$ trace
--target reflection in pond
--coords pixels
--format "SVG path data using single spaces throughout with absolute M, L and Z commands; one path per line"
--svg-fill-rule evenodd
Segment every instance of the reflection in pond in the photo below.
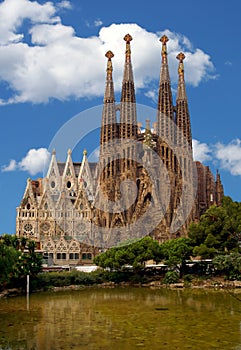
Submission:
M 155 290 L 140 288 L 116 289 L 84 289 L 80 291 L 34 294 L 30 296 L 29 310 L 27 310 L 26 299 L 22 297 L 0 300 L 0 349 L 17 350 L 62 350 L 74 349 L 113 350 L 150 349 L 154 350 L 167 349 L 209 349 L 236 349 L 241 349 L 240 327 L 241 315 L 241 302 L 225 291 L 183 290 L 171 290 L 165 289 Z

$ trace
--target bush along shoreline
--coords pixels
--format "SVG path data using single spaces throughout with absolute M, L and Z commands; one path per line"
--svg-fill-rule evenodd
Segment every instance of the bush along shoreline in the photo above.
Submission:
M 132 287 L 155 288 L 199 288 L 228 289 L 241 288 L 241 281 L 231 281 L 219 276 L 207 276 L 185 275 L 183 279 L 176 278 L 176 274 L 167 273 L 161 276 L 152 276 L 138 273 L 122 271 L 124 272 L 113 272 L 100 270 L 88 273 L 79 271 L 63 272 L 51 272 L 41 273 L 30 279 L 30 293 L 51 291 L 80 290 L 84 288 L 99 288 Z M 26 287 L 20 287 L 18 288 L 12 288 L 4 290 L 0 293 L 0 297 L 23 295 L 26 294 Z

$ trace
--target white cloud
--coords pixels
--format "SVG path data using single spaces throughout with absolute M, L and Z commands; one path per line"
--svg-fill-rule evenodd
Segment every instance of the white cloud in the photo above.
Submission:
M 227 171 L 236 176 L 241 176 L 241 140 L 237 139 L 230 141 L 227 145 L 219 142 L 215 144 L 209 145 L 205 143 L 201 143 L 200 141 L 193 139 L 193 150 L 194 160 L 204 162 L 208 161 L 212 163 L 216 168 L 218 167 Z
M 216 144 L 215 148 L 216 150 L 215 154 L 216 158 L 220 161 L 220 166 L 224 169 L 228 170 L 232 175 L 241 175 L 241 139 L 232 140 L 229 144 L 225 145 L 221 143 Z
M 57 2 L 57 6 L 60 8 L 67 9 L 72 9 L 72 5 L 71 5 L 70 1 L 64 0 L 58 3 Z
M 9 165 L 2 166 L 2 172 L 6 172 L 15 171 L 17 167 L 17 163 L 16 161 L 12 159 L 11 161 L 10 159 Z
M 10 165 L 5 166 L 7 165 L 2 166 L 2 172 L 6 172 L 18 170 L 25 171 L 29 172 L 31 175 L 35 175 L 40 172 L 43 172 L 44 169 L 48 164 L 50 160 L 50 154 L 46 148 L 40 148 L 38 149 L 30 149 L 25 157 L 19 162 L 15 160 L 11 160 L 9 164 Z
M 94 21 L 94 26 L 97 27 L 101 26 L 103 23 L 100 19 L 98 19 Z
M 232 62 L 230 61 L 225 61 L 225 63 L 224 64 L 228 66 L 232 66 Z
M 206 143 L 202 143 L 199 141 L 195 139 L 192 140 L 193 152 L 193 157 L 195 161 L 198 161 L 203 162 L 211 160 L 211 156 L 210 154 L 212 150 L 211 149 Z
M 47 2 L 42 5 L 36 1 L 22 0 L 4 0 L 0 5 L 0 29 L 1 35 L 0 42 L 4 44 L 8 44 L 12 42 L 17 42 L 23 38 L 23 33 L 17 33 L 18 30 L 21 30 L 21 26 L 24 20 L 27 19 L 31 20 L 32 24 L 39 23 L 54 23 L 60 21 L 60 17 L 54 17 L 56 10 L 52 2 Z
M 8 85 L 8 89 L 12 94 L 8 100 L 0 100 L 0 104 L 25 102 L 42 103 L 52 98 L 63 100 L 71 98 L 93 97 L 103 95 L 105 83 L 105 72 L 106 60 L 104 56 L 105 52 L 111 49 L 115 55 L 113 59 L 115 87 L 115 91 L 120 91 L 123 72 L 125 45 L 123 38 L 128 31 L 133 37 L 132 46 L 134 71 L 136 88 L 150 89 L 154 81 L 158 90 L 158 85 L 161 56 L 161 45 L 158 38 L 165 32 L 170 38 L 168 45 L 170 73 L 173 82 L 177 82 L 177 65 L 176 54 L 180 51 L 184 51 L 186 55 L 186 82 L 196 87 L 203 79 L 212 78 L 213 65 L 210 57 L 200 49 L 193 49 L 191 43 L 187 37 L 167 30 L 160 33 L 149 32 L 144 28 L 134 23 L 128 24 L 113 24 L 108 27 L 101 27 L 98 35 L 85 38 L 77 36 L 73 27 L 63 25 L 58 14 L 59 7 L 68 9 L 71 5 L 69 1 L 53 2 L 47 2 L 42 5 L 36 1 L 24 0 L 6 0 L 0 4 L 0 42 L 4 45 L 0 45 L 0 79 Z M 31 42 L 26 41 L 22 30 L 22 23 L 28 18 L 28 23 Z M 102 26 L 102 21 L 98 19 L 94 22 L 96 26 Z
M 67 26 L 63 26 L 63 25 L 59 23 L 54 25 L 47 24 L 37 25 L 33 27 L 30 31 L 30 33 L 32 37 L 32 43 L 38 45 L 45 45 L 56 44 L 56 45 L 60 42 L 66 41 L 71 38 L 74 34 L 74 29 L 71 27 Z
M 150 90 L 146 92 L 145 95 L 145 96 L 149 98 L 155 102 L 156 102 L 158 97 L 158 93 L 157 90 Z

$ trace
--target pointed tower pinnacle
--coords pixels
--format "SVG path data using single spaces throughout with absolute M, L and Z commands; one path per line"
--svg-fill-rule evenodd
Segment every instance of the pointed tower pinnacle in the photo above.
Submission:
M 108 59 L 107 63 L 106 76 L 106 85 L 104 97 L 104 102 L 102 114 L 101 134 L 100 141 L 100 155 L 104 154 L 105 143 L 111 141 L 117 137 L 117 130 L 116 111 L 115 102 L 114 89 L 114 85 L 112 75 L 113 68 L 111 59 L 115 56 L 110 50 L 105 55 Z
M 125 60 L 124 73 L 122 85 L 121 101 L 120 120 L 120 139 L 132 138 L 136 138 L 137 134 L 137 128 L 136 105 L 135 91 L 133 75 L 131 60 L 131 50 L 130 43 L 132 40 L 131 34 L 126 34 L 124 38 L 126 42 Z
M 104 98 L 104 102 L 113 102 L 115 101 L 114 94 L 114 90 L 112 74 L 113 71 L 112 60 L 111 60 L 114 56 L 115 55 L 111 52 L 113 51 L 108 51 L 105 55 L 108 59 L 107 63 L 107 67 L 106 72 L 107 72 L 106 83 L 106 89 Z
M 183 62 L 185 58 L 185 54 L 181 52 L 181 53 L 178 54 L 176 58 L 179 60 L 179 65 L 178 69 L 179 81 L 178 86 L 177 99 L 187 100 L 186 90 L 185 88 L 184 71 L 184 66 Z
M 100 164 L 101 174 L 99 180 L 103 188 L 109 180 L 109 176 L 115 175 L 116 169 L 116 163 L 114 160 L 116 153 L 113 144 L 118 136 L 118 127 L 116 117 L 116 111 L 114 91 L 114 85 L 112 75 L 113 70 L 112 63 L 112 59 L 115 55 L 109 50 L 105 55 L 107 59 L 106 80 L 106 85 L 103 104 L 102 117 L 101 131 L 100 140 Z
M 176 102 L 176 122 L 178 130 L 177 137 L 177 146 L 184 146 L 187 142 L 190 148 L 192 148 L 192 140 L 190 120 L 188 105 L 187 97 L 186 92 L 184 74 L 184 66 L 183 61 L 185 57 L 184 53 L 180 52 L 176 57 L 179 61 L 178 72 L 179 77 L 178 84 L 178 88 Z
M 131 63 L 131 50 L 130 43 L 133 39 L 131 35 L 130 34 L 126 34 L 124 38 L 122 39 L 126 41 L 126 46 L 125 57 L 126 63 Z M 132 73 L 132 71 L 129 71 L 129 73 Z M 133 79 L 133 74 L 132 76 L 132 81 Z
M 173 104 L 171 87 L 169 71 L 168 65 L 167 54 L 167 43 L 169 39 L 165 34 L 160 39 L 162 46 L 162 53 L 161 51 L 162 58 L 162 62 L 160 74 L 160 78 L 158 98 L 157 124 L 157 132 L 159 137 L 168 143 L 173 142 L 173 137 L 174 132 L 173 127 L 174 119 Z
M 167 64 L 167 48 L 166 44 L 169 40 L 167 36 L 165 35 L 164 35 L 160 38 L 160 42 L 162 42 L 162 63 Z

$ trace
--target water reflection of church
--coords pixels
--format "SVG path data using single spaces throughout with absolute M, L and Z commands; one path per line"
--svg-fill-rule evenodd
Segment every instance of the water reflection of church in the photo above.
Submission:
M 156 121 L 151 128 L 149 119 L 143 131 L 137 121 L 135 90 L 131 60 L 131 37 L 128 33 L 124 38 L 126 42 L 125 61 L 120 105 L 115 105 L 112 59 L 113 55 L 111 51 L 106 52 L 107 62 L 106 87 L 104 97 L 100 141 L 100 158 L 98 163 L 89 163 L 84 150 L 82 161 L 78 163 L 72 161 L 70 149 L 65 163 L 58 162 L 54 150 L 46 177 L 35 180 L 28 179 L 26 189 L 20 205 L 17 209 L 16 234 L 34 239 L 41 250 L 49 255 L 54 264 L 89 264 L 101 249 L 129 239 L 132 232 L 140 232 L 140 237 L 150 233 L 160 242 L 170 238 L 178 237 L 186 234 L 188 224 L 193 220 L 198 220 L 203 212 L 213 204 L 220 205 L 223 194 L 223 188 L 218 172 L 215 180 L 208 167 L 198 162 L 194 162 L 192 156 L 192 137 L 184 77 L 184 54 L 180 53 L 177 57 L 179 61 L 178 74 L 179 78 L 175 107 L 173 103 L 167 56 L 167 43 L 168 39 L 165 35 L 160 39 L 162 43 L 162 59 Z M 133 182 L 136 187 L 134 199 L 132 198 Z M 117 121 L 117 109 L 121 119 Z M 194 176 L 193 168 L 196 172 Z

